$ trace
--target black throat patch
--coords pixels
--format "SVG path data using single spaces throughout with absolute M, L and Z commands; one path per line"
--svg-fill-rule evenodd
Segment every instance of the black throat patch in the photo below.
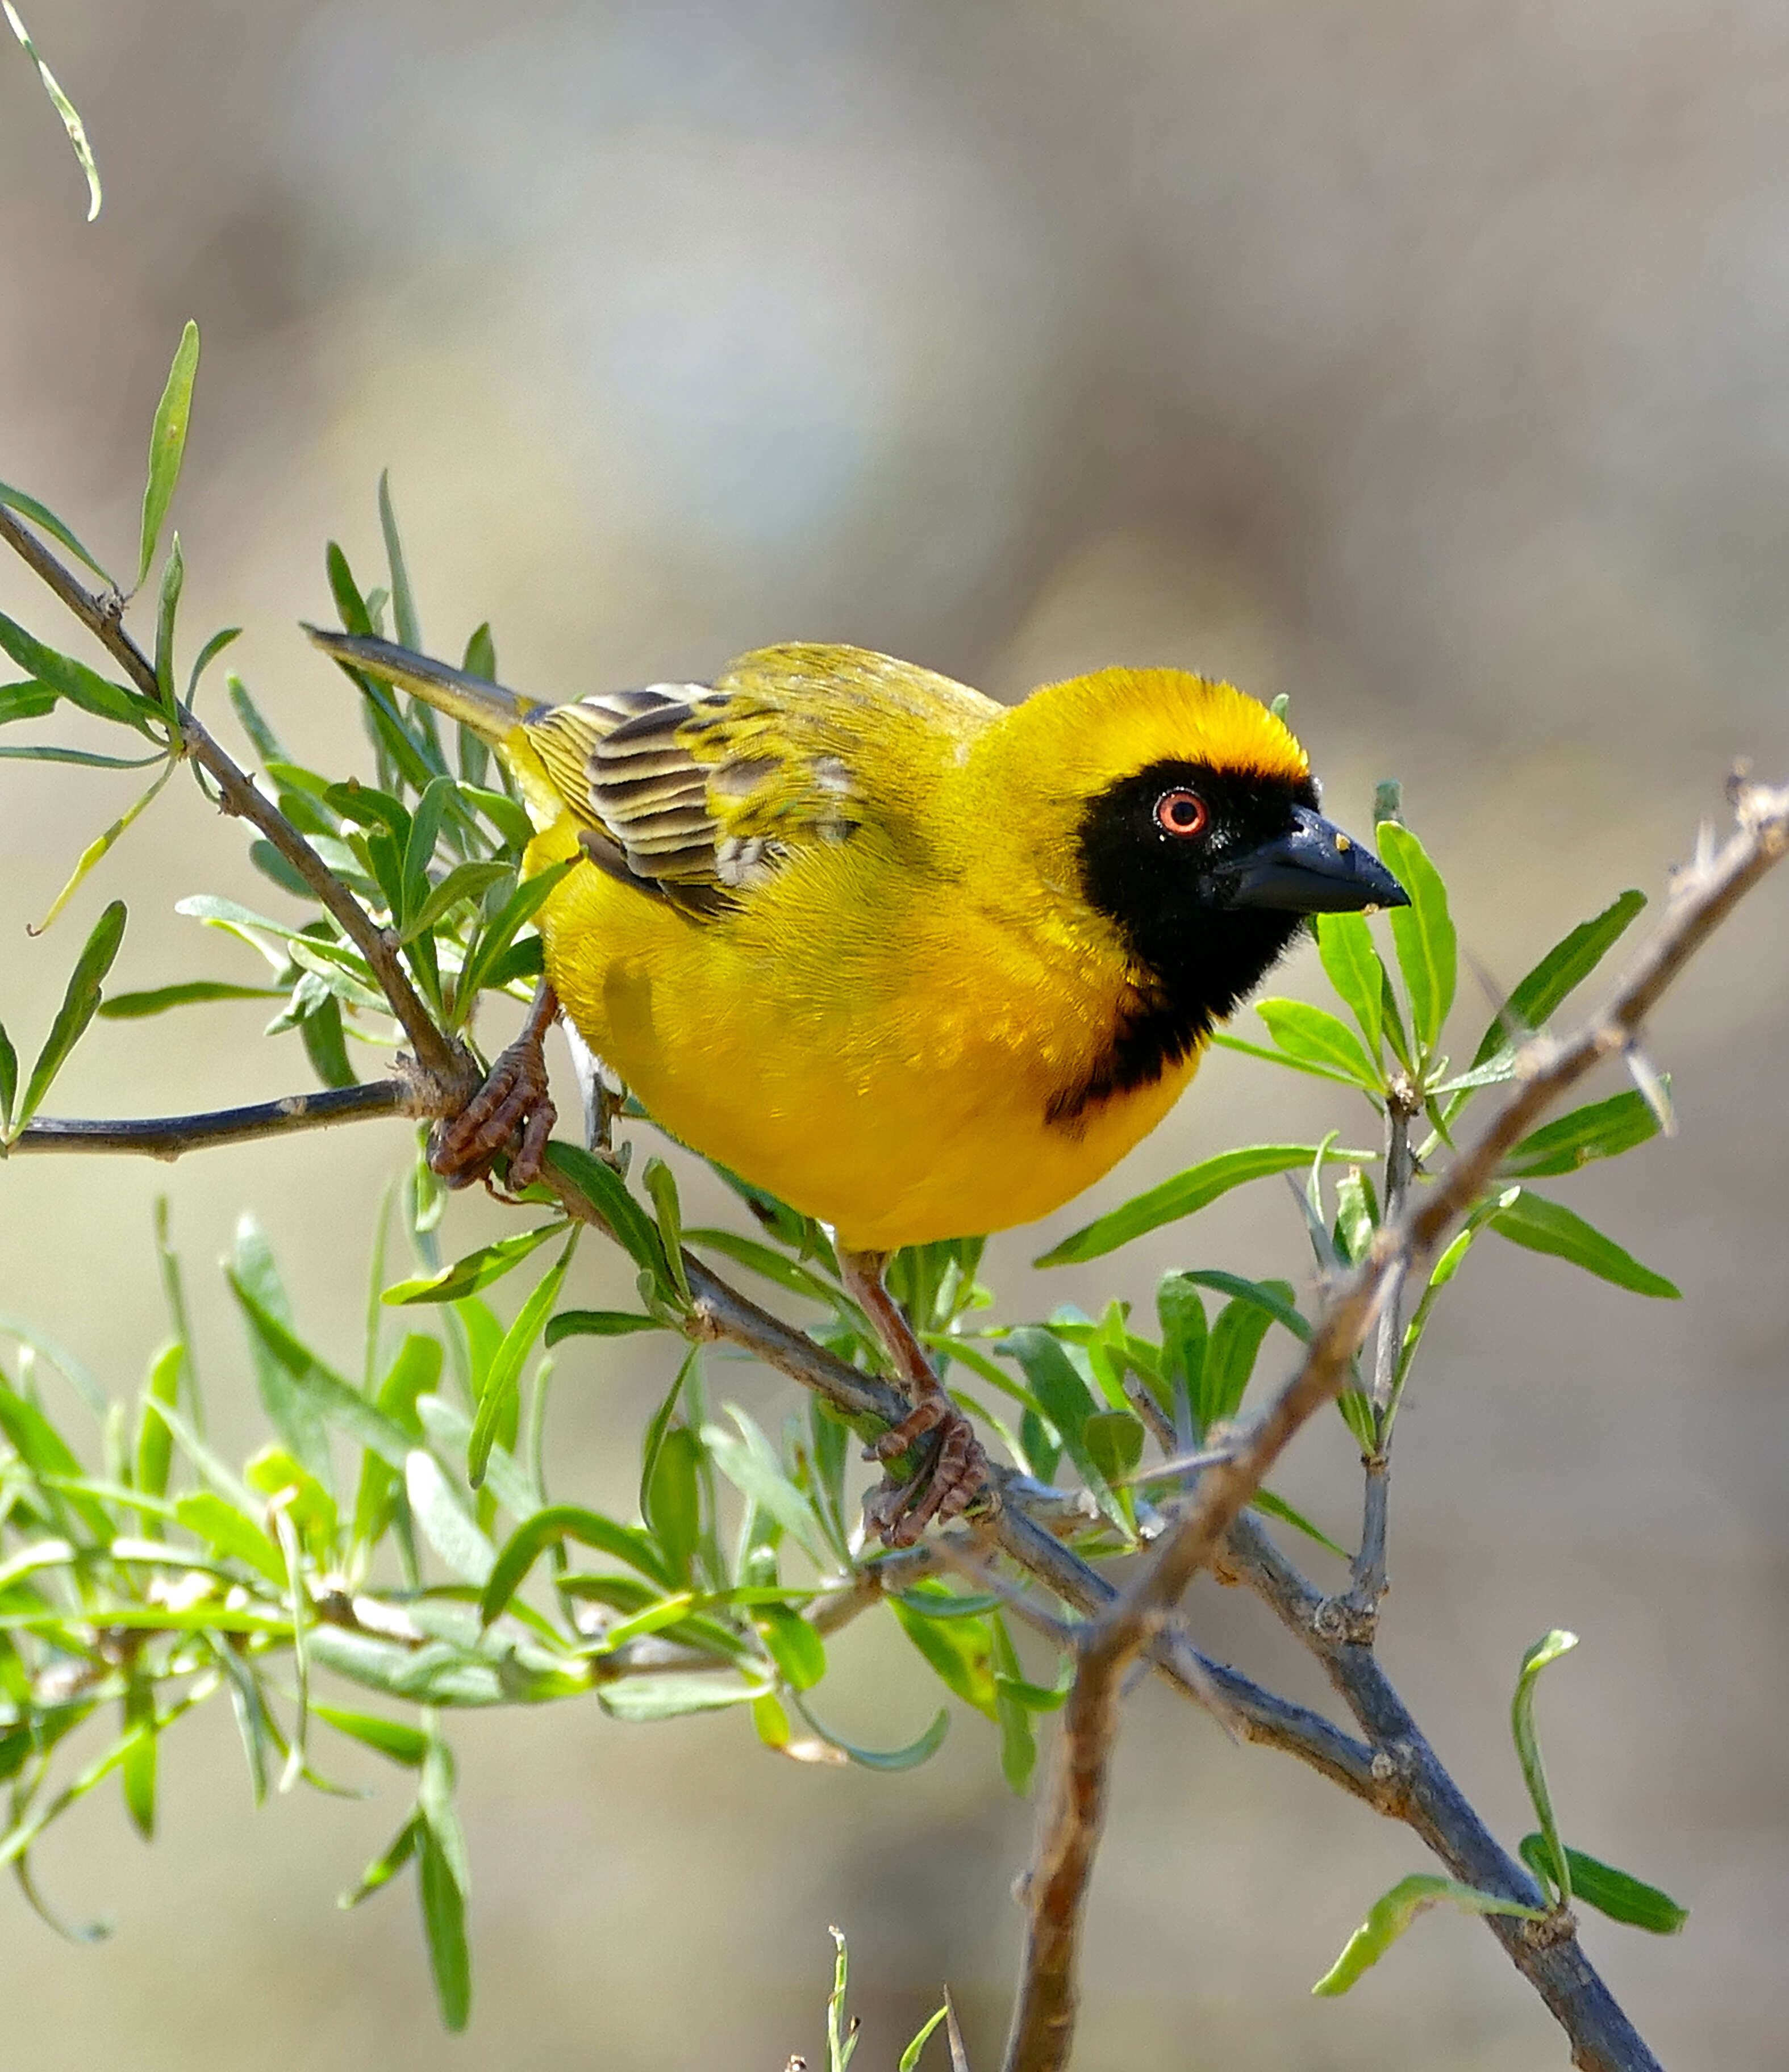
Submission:
M 1304 923 L 1300 915 L 1258 908 L 1228 908 L 1216 880 L 1226 861 L 1288 832 L 1294 806 L 1317 804 L 1316 784 L 1253 771 L 1221 771 L 1195 763 L 1162 762 L 1117 783 L 1093 800 L 1083 822 L 1080 843 L 1084 890 L 1090 903 L 1117 926 L 1137 967 L 1137 1004 L 1116 1023 L 1109 1042 L 1083 1079 L 1052 1097 L 1046 1115 L 1051 1124 L 1076 1128 L 1090 1108 L 1114 1096 L 1155 1083 L 1240 1005 L 1295 939 Z M 1193 792 L 1207 809 L 1206 824 L 1190 839 L 1161 824 L 1156 809 L 1163 798 L 1182 789 Z

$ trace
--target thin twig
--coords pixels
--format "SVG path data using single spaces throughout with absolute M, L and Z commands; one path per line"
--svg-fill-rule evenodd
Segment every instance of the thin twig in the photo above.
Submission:
M 1084 1642 L 1061 1735 L 1057 1782 L 1041 1814 L 1027 1900 L 1030 1922 L 1024 1965 L 1006 2072 L 1060 2072 L 1071 2044 L 1081 1914 L 1104 1815 L 1105 1773 L 1118 1720 L 1118 1695 L 1125 1667 L 1157 1639 L 1195 1575 L 1211 1560 L 1293 1437 L 1346 1383 L 1351 1359 L 1398 1280 L 1417 1270 L 1489 1186 L 1503 1157 L 1548 1108 L 1606 1058 L 1626 1050 L 1664 989 L 1741 898 L 1789 849 L 1789 788 L 1773 791 L 1736 781 L 1732 788 L 1739 828 L 1723 849 L 1679 872 L 1664 922 L 1606 1008 L 1567 1042 L 1531 1042 L 1516 1060 L 1519 1088 L 1429 1191 L 1378 1231 L 1370 1255 L 1333 1293 L 1316 1322 L 1302 1364 L 1238 1441 L 1232 1457 L 1204 1470 L 1195 1494 Z M 1574 1947 L 1573 1977 L 1548 2002 L 1572 2036 L 1575 2062 L 1600 2072 L 1629 2072 L 1653 2062 Z M 1385 1684 L 1374 1727 L 1407 1740 L 1417 1729 Z M 1459 1847 L 1471 1809 L 1450 1783 L 1437 1824 Z M 1598 2023 L 1598 1994 L 1622 2033 Z
M 0 1142 L 0 1157 L 50 1153 L 137 1153 L 170 1162 L 191 1151 L 282 1136 L 373 1117 L 419 1113 L 414 1087 L 406 1081 L 393 1079 L 346 1087 L 313 1091 L 249 1106 L 191 1115 L 116 1120 L 40 1116 L 9 1142 Z
M 1364 1475 L 1361 1540 L 1352 1568 L 1349 1609 L 1369 1633 L 1388 1586 L 1387 1548 L 1390 1462 L 1396 1379 L 1402 1344 L 1406 1272 L 1400 1264 L 1390 1272 L 1378 1322 L 1370 1401 L 1375 1437 L 1372 1450 L 1362 1457 Z M 1413 1171 L 1409 1129 L 1421 1104 L 1414 1087 L 1400 1074 L 1387 1092 L 1384 1221 L 1396 1225 L 1403 1213 Z
M 219 788 L 220 808 L 253 824 L 299 875 L 364 956 L 412 1046 L 417 1062 L 432 1084 L 420 1092 L 430 1112 L 450 1113 L 465 1104 L 480 1077 L 469 1052 L 438 1030 L 401 967 L 396 939 L 376 924 L 343 881 L 327 866 L 302 835 L 257 788 L 183 702 L 179 711 L 179 752 L 204 768 Z M 0 537 L 10 545 L 125 670 L 144 696 L 160 704 L 162 693 L 154 665 L 124 628 L 119 599 L 89 592 L 13 513 L 0 506 Z

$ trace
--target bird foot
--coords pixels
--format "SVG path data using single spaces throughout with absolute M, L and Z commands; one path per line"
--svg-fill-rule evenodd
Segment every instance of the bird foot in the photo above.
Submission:
M 891 1429 L 866 1451 L 865 1458 L 893 1461 L 929 1437 L 927 1457 L 914 1478 L 903 1484 L 887 1478 L 865 1499 L 864 1514 L 869 1529 L 892 1548 L 913 1546 L 932 1520 L 948 1523 L 990 1487 L 990 1466 L 969 1418 L 956 1408 L 936 1381 L 901 1424 Z
M 547 1144 L 557 1116 L 550 1096 L 543 1049 L 544 1034 L 558 1010 L 552 993 L 542 989 L 521 1036 L 499 1056 L 483 1086 L 460 1114 L 437 1127 L 428 1152 L 430 1168 L 453 1189 L 488 1178 L 493 1161 L 520 1134 L 509 1161 L 508 1185 L 519 1193 L 541 1177 Z

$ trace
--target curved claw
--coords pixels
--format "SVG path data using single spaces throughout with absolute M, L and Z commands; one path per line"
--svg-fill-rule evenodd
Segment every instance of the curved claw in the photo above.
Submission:
M 915 1545 L 931 1522 L 949 1523 L 989 1487 L 989 1465 L 969 1419 L 940 1392 L 924 1397 L 900 1426 L 893 1429 L 866 1453 L 866 1457 L 894 1457 L 930 1431 L 938 1434 L 929 1459 L 911 1481 L 903 1485 L 886 1482 L 865 1500 L 865 1515 L 870 1527 L 892 1548 Z
M 558 1009 L 552 993 L 543 989 L 521 1036 L 499 1056 L 482 1087 L 460 1114 L 438 1126 L 430 1145 L 430 1168 L 451 1187 L 459 1188 L 487 1176 L 494 1157 L 520 1132 L 521 1141 L 511 1161 L 510 1183 L 520 1190 L 540 1176 L 548 1139 L 557 1116 L 549 1094 L 542 1045 L 544 1034 Z

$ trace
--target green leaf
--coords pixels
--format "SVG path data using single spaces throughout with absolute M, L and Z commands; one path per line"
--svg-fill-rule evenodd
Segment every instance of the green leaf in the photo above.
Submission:
M 399 939 L 406 944 L 430 931 L 456 907 L 481 898 L 491 886 L 509 877 L 508 866 L 500 861 L 472 860 L 458 864 L 422 898 L 420 904 L 408 919 Z
M 950 2011 L 948 2002 L 940 2007 L 915 2035 L 899 2060 L 897 2072 L 915 2072 L 925 2044 L 940 2024 L 944 2021 Z
M 1282 1172 L 1307 1168 L 1319 1154 L 1319 1147 L 1308 1145 L 1265 1145 L 1245 1147 L 1219 1154 L 1169 1179 L 1067 1237 L 1033 1262 L 1038 1268 L 1082 1262 L 1105 1254 L 1157 1228 L 1203 1209 L 1236 1186 Z M 1374 1153 L 1330 1149 L 1327 1157 L 1339 1162 L 1371 1163 Z
M 1083 1429 L 1087 1449 L 1108 1482 L 1116 1486 L 1129 1477 L 1141 1459 L 1145 1435 L 1141 1422 L 1129 1412 L 1108 1409 L 1089 1416 Z
M 409 1452 L 405 1470 L 405 1487 L 413 1516 L 430 1545 L 459 1579 L 483 1589 L 495 1571 L 496 1553 L 431 1453 L 417 1447 Z
M 148 1018 L 182 1005 L 236 1000 L 279 998 L 284 996 L 280 988 L 249 986 L 208 980 L 199 980 L 175 984 L 153 989 L 116 994 L 104 999 L 97 1010 L 99 1019 L 127 1020 Z
M 16 1050 L 3 1025 L 0 1023 L 0 1135 L 10 1130 L 18 1085 L 19 1065 Z
M 184 327 L 154 421 L 142 508 L 139 567 L 134 587 L 140 587 L 148 574 L 180 473 L 191 411 L 193 386 L 199 356 L 199 335 L 195 323 L 189 320 Z
M 11 619 L 0 613 L 0 648 L 34 679 L 53 689 L 58 695 L 96 717 L 132 727 L 153 739 L 160 738 L 154 730 L 161 717 L 158 707 L 141 694 L 112 682 L 80 663 L 43 645 Z
M 611 1716 L 625 1721 L 644 1723 L 756 1702 L 767 1694 L 767 1687 L 760 1680 L 746 1681 L 724 1675 L 691 1673 L 624 1679 L 598 1687 L 598 1702 Z
M 500 1616 L 537 1560 L 549 1548 L 569 1538 L 620 1560 L 664 1589 L 674 1589 L 676 1581 L 650 1536 L 636 1527 L 623 1525 L 602 1514 L 580 1507 L 561 1505 L 543 1508 L 519 1526 L 498 1555 L 482 1593 L 479 1607 L 481 1622 L 487 1626 Z
M 481 1486 L 500 1421 L 508 1411 L 520 1383 L 522 1368 L 550 1317 L 577 1244 L 578 1231 L 574 1228 L 563 1252 L 533 1290 L 493 1355 L 483 1383 L 467 1453 L 467 1477 L 475 1490 Z
M 58 694 L 51 686 L 31 680 L 0 686 L 0 725 L 46 716 L 55 709 Z
M 603 1219 L 617 1240 L 652 1279 L 660 1294 L 670 1301 L 677 1293 L 656 1226 L 628 1191 L 623 1180 L 611 1165 L 582 1148 L 556 1140 L 548 1146 L 546 1158 Z
M 1511 1204 L 1498 1210 L 1489 1220 L 1499 1235 L 1528 1249 L 1565 1259 L 1619 1287 L 1654 1298 L 1680 1299 L 1680 1290 L 1672 1282 L 1643 1266 L 1614 1242 L 1563 1205 L 1536 1195 L 1524 1186 Z
M 212 1490 L 202 1490 L 184 1495 L 175 1507 L 180 1524 L 224 1556 L 245 1563 L 279 1591 L 286 1589 L 287 1576 L 284 1557 L 271 1538 L 250 1518 Z
M 738 1437 L 713 1424 L 703 1426 L 700 1437 L 717 1468 L 748 1498 L 783 1527 L 824 1572 L 833 1560 L 817 1516 L 808 1497 L 795 1485 L 763 1432 L 744 1409 L 731 1403 L 725 1407 L 738 1428 Z
M 1298 1314 L 1293 1308 L 1293 1289 L 1286 1282 L 1252 1283 L 1248 1292 L 1228 1302 L 1213 1322 L 1199 1387 L 1192 1397 L 1195 1420 L 1201 1433 L 1234 1417 L 1241 1403 L 1265 1333 L 1274 1318 Z M 1271 1304 L 1262 1297 L 1275 1298 Z
M 1422 1912 L 1444 1902 L 1470 1915 L 1510 1915 L 1532 1919 L 1542 1918 L 1540 1910 L 1435 1874 L 1418 1873 L 1403 1879 L 1376 1901 L 1330 1969 L 1311 1989 L 1314 1996 L 1336 1996 L 1344 1993 L 1380 1959 Z
M 1271 998 L 1256 1002 L 1256 1009 L 1277 1046 L 1291 1057 L 1330 1068 L 1357 1085 L 1372 1090 L 1382 1085 L 1383 1075 L 1356 1037 L 1339 1018 L 1318 1007 L 1293 1000 Z
M 165 711 L 171 726 L 178 726 L 179 722 L 174 680 L 174 646 L 177 610 L 184 582 L 184 564 L 177 528 L 173 534 L 159 590 L 154 667 Z
M 791 1293 L 836 1308 L 840 1305 L 841 1293 L 816 1272 L 753 1238 L 721 1228 L 697 1227 L 683 1233 L 688 1244 L 698 1249 L 718 1252 Z
M 34 1066 L 18 1119 L 21 1128 L 31 1120 L 68 1055 L 91 1022 L 101 1002 L 102 981 L 109 972 L 122 941 L 127 911 L 123 902 L 113 901 L 102 911 L 76 961 L 47 1038 Z
M 916 1608 L 930 1598 L 942 1598 L 948 1603 L 951 1593 L 941 1585 L 922 1581 L 904 1597 L 890 1597 L 887 1603 L 903 1631 L 951 1692 L 992 1720 L 997 1720 L 992 1630 L 985 1617 L 929 1617 Z
M 1678 1933 L 1688 1922 L 1688 1910 L 1663 1891 L 1569 1846 L 1565 1850 L 1573 1900 L 1594 1907 L 1614 1920 L 1659 1935 Z M 1518 1855 L 1544 1884 L 1553 1877 L 1553 1861 L 1546 1840 L 1540 1833 L 1529 1833 L 1518 1844 Z
M 210 664 L 242 634 L 241 627 L 225 627 L 213 634 L 202 646 L 190 672 L 187 693 L 189 704 L 203 676 Z
M 430 1744 L 430 1736 L 409 1724 L 312 1700 L 310 1712 L 315 1717 L 395 1762 L 412 1768 L 421 1767 Z
M 559 1312 L 546 1326 L 544 1342 L 549 1349 L 554 1347 L 565 1339 L 580 1336 L 618 1337 L 640 1332 L 668 1330 L 669 1326 L 660 1319 L 640 1313 L 622 1311 L 574 1309 Z
M 383 470 L 380 476 L 377 500 L 381 530 L 388 557 L 395 631 L 398 643 L 418 652 L 423 644 L 389 488 L 389 470 Z
M 41 85 L 61 120 L 87 182 L 88 195 L 88 222 L 96 220 L 101 204 L 101 191 L 97 163 L 80 116 L 37 51 L 21 17 L 10 0 L 3 0 L 4 11 L 13 33 L 37 70 Z
M 1457 943 L 1443 882 L 1417 836 L 1396 821 L 1386 821 L 1378 829 L 1382 857 L 1409 896 L 1410 905 L 1390 910 L 1390 920 L 1400 966 L 1411 1004 L 1414 1037 L 1425 1051 L 1433 1050 L 1454 996 L 1457 973 Z
M 0 504 L 13 508 L 59 541 L 110 587 L 117 587 L 109 573 L 97 563 L 65 524 L 44 505 L 23 491 L 0 482 Z
M 1122 1505 L 1085 1441 L 1085 1426 L 1100 1406 L 1061 1342 L 1047 1329 L 1027 1326 L 1012 1330 L 996 1349 L 1002 1356 L 1016 1359 L 1023 1369 L 1034 1392 L 1100 1509 L 1127 1541 L 1133 1537 L 1132 1527 Z
M 1552 1878 L 1561 1906 L 1569 1906 L 1573 1890 L 1569 1862 L 1558 1831 L 1546 1778 L 1534 1717 L 1535 1688 L 1540 1671 L 1579 1644 L 1576 1634 L 1554 1628 L 1525 1652 L 1512 1699 L 1511 1714 L 1512 1734 L 1528 1793 L 1552 1860 Z
M 442 2023 L 451 2034 L 463 2032 L 470 2019 L 471 1989 L 470 1957 L 465 1925 L 465 1894 L 454 1866 L 432 1827 L 425 1823 L 418 1838 L 419 1897 Z
M 456 1020 L 463 1023 L 475 1003 L 477 993 L 496 980 L 497 966 L 521 929 L 532 918 L 572 866 L 570 861 L 552 865 L 525 878 L 479 934 L 455 984 L 454 1002 Z
M 1347 1562 L 1351 1557 L 1347 1551 L 1325 1533 L 1302 1513 L 1273 1492 L 1261 1488 L 1251 1500 L 1248 1507 L 1290 1526 L 1338 1559 Z
M 423 1825 L 420 1816 L 413 1816 L 404 1826 L 385 1852 L 368 1866 L 355 1887 L 340 1894 L 337 1905 L 343 1910 L 351 1909 L 383 1888 L 414 1855 Z
M 1184 1274 L 1170 1272 L 1162 1276 L 1157 1288 L 1157 1310 L 1162 1335 L 1161 1371 L 1171 1396 L 1162 1406 L 1172 1415 L 1182 1396 L 1189 1405 L 1200 1383 L 1208 1342 L 1208 1323 L 1203 1300 L 1196 1287 Z
M 683 1262 L 681 1210 L 674 1174 L 662 1158 L 654 1156 L 648 1160 L 642 1176 L 646 1191 L 652 1202 L 666 1260 L 681 1298 L 686 1305 L 692 1300 Z
M 799 1695 L 792 1694 L 792 1702 L 815 1734 L 830 1746 L 838 1749 L 860 1766 L 885 1772 L 897 1772 L 916 1767 L 936 1753 L 948 1735 L 950 1722 L 948 1709 L 941 1709 L 926 1731 L 907 1746 L 887 1751 L 870 1750 L 844 1741 L 819 1722 Z
M 48 929 L 95 866 L 162 791 L 179 765 L 174 758 L 164 761 L 160 774 L 137 800 L 83 850 L 74 868 L 33 933 L 42 935 Z
M 1516 1047 L 1520 1032 L 1543 1027 L 1559 1005 L 1591 972 L 1645 906 L 1645 894 L 1628 889 L 1596 917 L 1573 929 L 1528 972 L 1512 990 L 1503 1013 L 1494 1019 L 1483 1037 L 1473 1060 L 1474 1068 L 1483 1066 L 1499 1052 Z
M 1383 1021 L 1382 1003 L 1386 985 L 1384 971 L 1365 916 L 1357 913 L 1333 913 L 1317 915 L 1315 923 L 1320 959 L 1333 989 L 1354 1016 L 1365 1039 L 1367 1051 L 1375 1062 L 1380 1058 Z
M 154 1404 L 177 1404 L 180 1377 L 187 1357 L 184 1342 L 174 1339 L 162 1346 L 151 1359 L 142 1387 L 136 1446 L 135 1476 L 137 1487 L 147 1496 L 161 1498 L 167 1490 L 172 1456 L 172 1434 L 165 1420 L 156 1413 Z
M 381 1301 L 392 1305 L 454 1301 L 479 1291 L 506 1276 L 548 1240 L 564 1231 L 567 1227 L 562 1219 L 535 1227 L 481 1247 L 435 1273 L 395 1284 L 384 1291 Z
M 827 1668 L 824 1638 L 811 1624 L 788 1606 L 773 1605 L 764 1606 L 754 1622 L 783 1680 L 796 1691 L 806 1691 L 823 1679 Z
M 1507 1153 L 1502 1170 L 1522 1180 L 1567 1174 L 1596 1159 L 1620 1155 L 1660 1133 L 1660 1124 L 1649 1102 L 1639 1092 L 1629 1092 L 1572 1111 L 1525 1137 Z

